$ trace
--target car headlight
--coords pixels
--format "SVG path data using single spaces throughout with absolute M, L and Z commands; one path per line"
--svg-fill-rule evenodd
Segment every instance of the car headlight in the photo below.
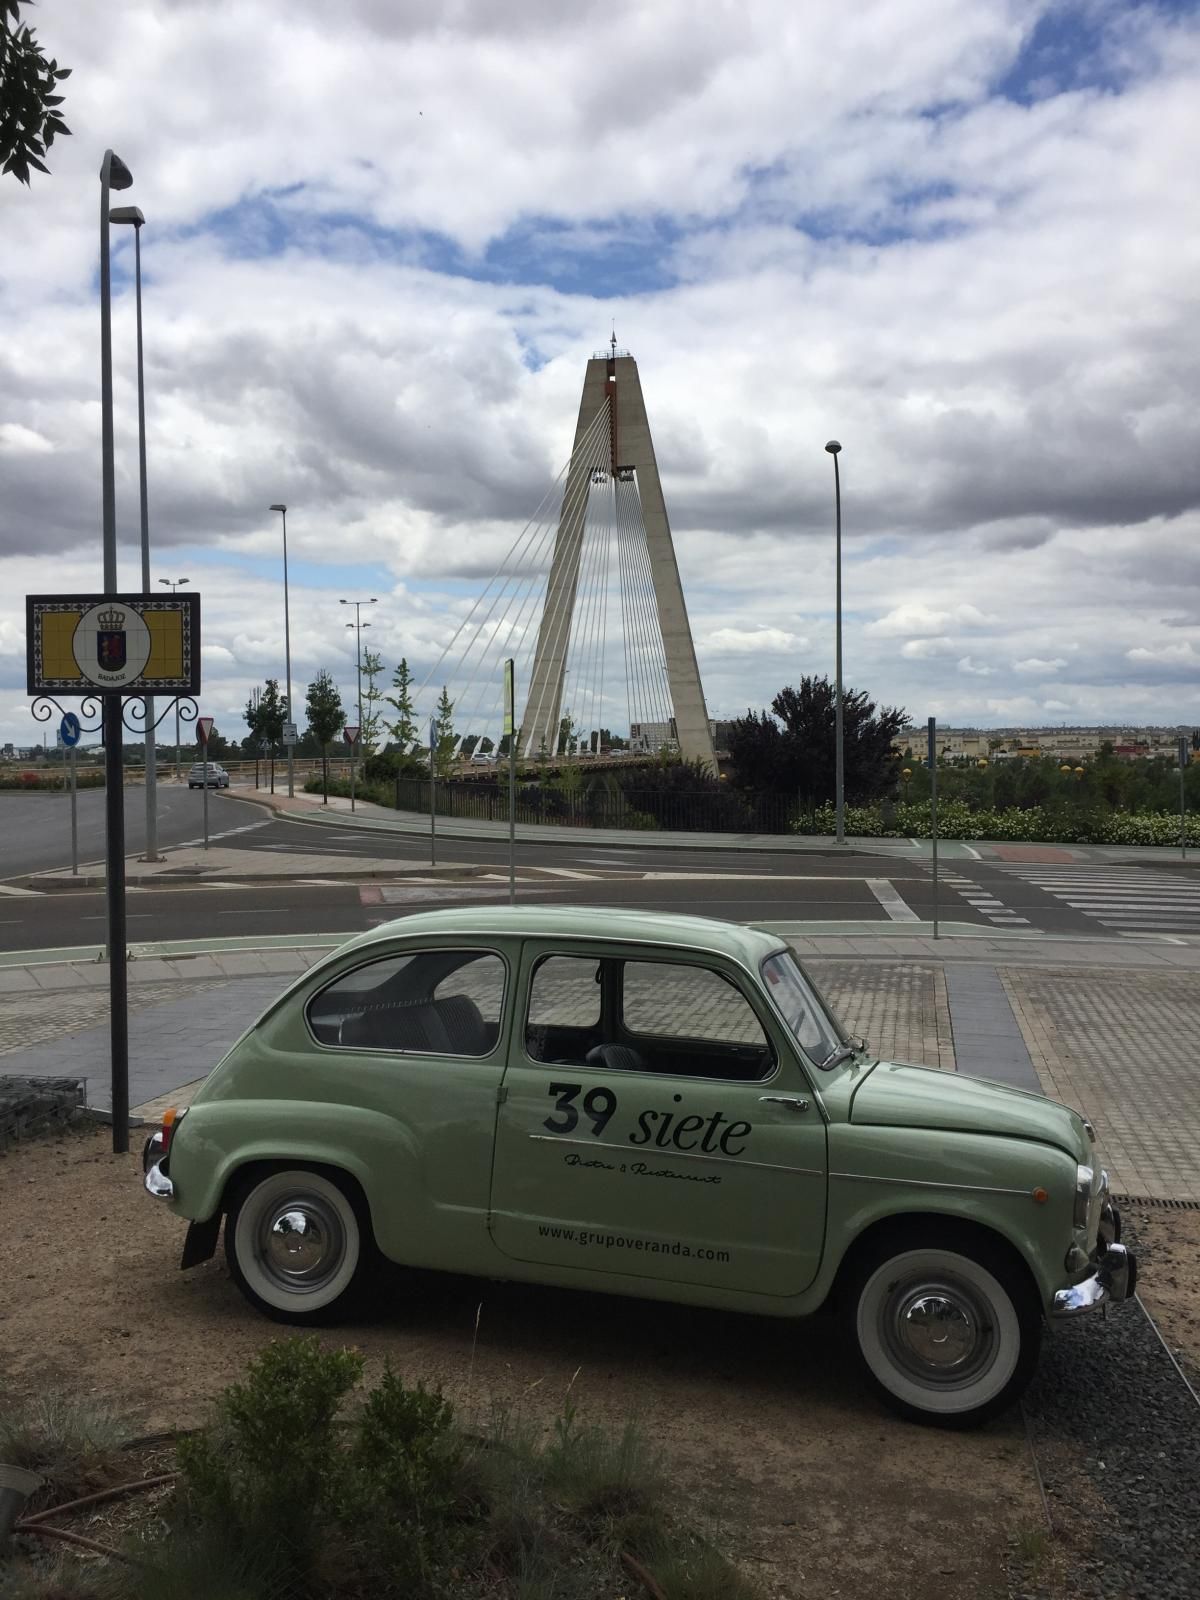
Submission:
M 1074 1202 L 1073 1219 L 1074 1226 L 1078 1229 L 1086 1229 L 1092 1199 L 1094 1172 L 1091 1166 L 1080 1164 L 1077 1168 Z

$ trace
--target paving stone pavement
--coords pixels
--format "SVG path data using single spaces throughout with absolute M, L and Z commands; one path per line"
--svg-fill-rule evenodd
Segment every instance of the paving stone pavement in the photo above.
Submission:
M 1116 1193 L 1200 1203 L 1200 1092 L 1195 1063 L 1195 1041 L 1200 1032 L 1200 977 L 1184 973 L 1005 969 L 1000 974 L 1045 1093 L 1084 1112 L 1097 1128 L 1098 1151 Z
M 806 963 L 814 979 L 849 1032 L 862 1037 L 885 1058 L 918 1063 L 953 1071 L 956 1064 L 944 973 L 939 965 L 896 962 L 819 960 Z

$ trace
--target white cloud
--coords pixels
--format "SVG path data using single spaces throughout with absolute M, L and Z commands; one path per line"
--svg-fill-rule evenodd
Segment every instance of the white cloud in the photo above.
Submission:
M 1200 376 L 1180 355 L 1193 337 L 1194 265 L 1179 237 L 1193 200 L 1188 150 L 1200 86 L 1200 27 L 1144 7 L 1091 9 L 1104 61 L 1072 60 L 1073 86 L 1023 104 L 995 93 L 1049 0 L 972 0 L 709 8 L 701 29 L 684 0 L 418 4 L 349 0 L 331 34 L 325 6 L 119 0 L 38 15 L 43 42 L 67 63 L 67 138 L 30 191 L 0 179 L 0 292 L 9 311 L 0 358 L 0 690 L 0 733 L 29 735 L 16 655 L 25 590 L 99 582 L 99 503 L 95 205 L 97 154 L 110 141 L 129 162 L 143 211 L 150 488 L 155 577 L 203 565 L 209 684 L 233 711 L 280 656 L 275 499 L 288 501 L 297 675 L 351 658 L 330 642 L 330 590 L 379 591 L 384 648 L 432 663 L 570 450 L 584 359 L 611 327 L 638 357 L 710 708 L 757 706 L 801 672 L 833 672 L 833 512 L 827 437 L 842 438 L 847 681 L 886 700 L 975 722 L 1046 714 L 1061 703 L 1082 720 L 1186 715 L 1194 646 L 1156 641 L 1200 612 L 1200 473 L 1193 440 Z M 118 229 L 114 336 L 122 576 L 136 572 L 137 484 L 129 239 Z M 1054 703 L 1023 692 L 1036 677 L 1054 679 Z M 619 38 L 621 73 L 597 70 Z
M 1066 659 L 1061 657 L 1047 658 L 1032 656 L 1013 662 L 1013 671 L 1023 675 L 1051 675 L 1058 672 L 1067 665 Z

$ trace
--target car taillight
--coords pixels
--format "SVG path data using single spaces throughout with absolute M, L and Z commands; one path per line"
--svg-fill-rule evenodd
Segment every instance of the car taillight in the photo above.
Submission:
M 161 1126 L 162 1146 L 159 1160 L 163 1160 L 169 1152 L 173 1132 L 185 1111 L 169 1108 L 164 1112 Z

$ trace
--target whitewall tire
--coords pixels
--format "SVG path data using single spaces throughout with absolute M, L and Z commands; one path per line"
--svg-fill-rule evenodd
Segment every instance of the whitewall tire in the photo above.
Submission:
M 370 1227 L 350 1193 L 331 1177 L 311 1169 L 295 1168 L 256 1174 L 238 1187 L 232 1195 L 225 1225 L 225 1251 L 231 1274 L 251 1304 L 276 1320 L 295 1322 L 324 1322 L 347 1307 L 360 1283 L 370 1252 Z
M 1001 1252 L 954 1240 L 915 1242 L 906 1248 L 898 1240 L 866 1257 L 854 1277 L 850 1308 L 858 1352 L 870 1383 L 890 1407 L 912 1420 L 959 1428 L 978 1425 L 1016 1402 L 1032 1374 L 1040 1346 L 1041 1313 L 1031 1286 Z

